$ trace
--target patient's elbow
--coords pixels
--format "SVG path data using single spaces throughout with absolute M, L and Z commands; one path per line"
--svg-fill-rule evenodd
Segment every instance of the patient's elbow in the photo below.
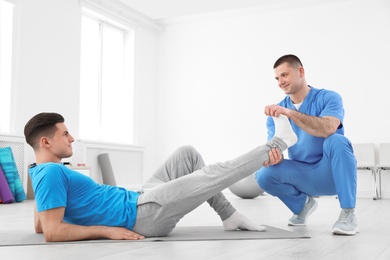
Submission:
M 43 232 L 39 232 L 44 234 L 44 238 L 46 242 L 57 242 L 61 241 L 59 232 L 56 231 L 58 230 L 52 230 L 48 229 Z
M 61 240 L 57 239 L 55 234 L 49 232 L 45 232 L 44 234 L 44 238 L 46 242 L 57 242 Z

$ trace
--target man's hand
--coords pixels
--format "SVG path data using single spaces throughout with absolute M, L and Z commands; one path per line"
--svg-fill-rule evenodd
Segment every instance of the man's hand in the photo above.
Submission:
M 267 167 L 271 165 L 275 165 L 282 161 L 283 157 L 283 156 L 280 151 L 280 150 L 276 148 L 272 148 L 270 152 L 269 153 L 269 161 L 264 163 L 264 166 Z
M 120 227 L 105 227 L 107 228 L 106 233 L 107 233 L 106 238 L 116 240 L 139 240 L 144 239 L 144 236 L 143 236 L 128 229 Z
M 270 116 L 278 117 L 281 114 L 286 115 L 288 117 L 291 110 L 287 108 L 278 105 L 272 104 L 274 105 L 269 105 L 265 107 L 264 111 L 265 115 Z

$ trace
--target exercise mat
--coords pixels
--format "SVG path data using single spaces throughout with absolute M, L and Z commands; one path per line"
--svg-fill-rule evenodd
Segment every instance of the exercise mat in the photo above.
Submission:
M 6 231 L 4 230 L 0 231 L 0 247 L 9 246 L 43 245 L 67 244 L 76 243 L 78 244 L 83 243 L 117 243 L 140 242 L 152 242 L 175 241 L 201 241 L 224 240 L 249 240 L 272 239 L 287 239 L 310 238 L 309 236 L 269 226 L 266 226 L 267 230 L 262 232 L 250 231 L 244 231 L 240 230 L 234 231 L 224 231 L 221 226 L 181 226 L 175 228 L 173 232 L 169 235 L 164 237 L 156 237 L 146 238 L 142 240 L 111 240 L 105 239 L 89 240 L 66 242 L 45 242 L 42 234 L 36 234 L 31 231 L 11 230 Z

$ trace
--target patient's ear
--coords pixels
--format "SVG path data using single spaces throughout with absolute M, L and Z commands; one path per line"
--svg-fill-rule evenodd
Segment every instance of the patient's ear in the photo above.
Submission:
M 40 147 L 48 147 L 50 146 L 49 141 L 47 137 L 41 137 L 40 140 Z

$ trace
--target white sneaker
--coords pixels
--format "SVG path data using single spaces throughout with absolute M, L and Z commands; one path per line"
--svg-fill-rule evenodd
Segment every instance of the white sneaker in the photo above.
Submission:
M 338 235 L 354 235 L 358 233 L 359 231 L 358 223 L 356 217 L 354 213 L 354 209 L 342 209 L 339 218 L 334 225 L 332 231 L 333 234 Z
M 302 211 L 297 215 L 294 214 L 289 220 L 288 223 L 289 226 L 304 226 L 306 225 L 308 216 L 312 214 L 314 212 L 318 205 L 317 201 L 312 198 L 314 197 L 308 196 L 308 201 L 305 205 Z

